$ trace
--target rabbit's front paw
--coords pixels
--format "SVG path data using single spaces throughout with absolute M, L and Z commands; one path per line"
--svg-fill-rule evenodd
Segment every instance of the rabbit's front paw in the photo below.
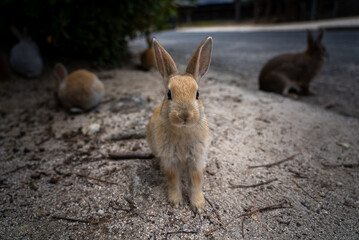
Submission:
M 181 204 L 183 200 L 182 201 L 182 196 L 181 192 L 177 189 L 170 189 L 169 188 L 168 193 L 169 202 L 175 206 L 176 207 L 177 207 Z
M 193 193 L 192 194 L 190 200 L 193 207 L 197 208 L 198 209 L 203 208 L 205 204 L 205 201 L 202 191 L 197 191 Z

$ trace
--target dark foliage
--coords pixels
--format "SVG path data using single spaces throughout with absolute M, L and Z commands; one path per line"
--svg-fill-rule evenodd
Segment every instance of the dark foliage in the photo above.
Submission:
M 26 28 L 33 39 L 39 44 L 43 54 L 55 56 L 59 55 L 64 56 L 86 58 L 101 66 L 107 65 L 116 66 L 121 65 L 127 54 L 127 40 L 134 37 L 137 33 L 152 30 L 161 30 L 168 27 L 170 16 L 173 12 L 173 0 L 103 0 L 99 1 L 91 0 L 2 0 L 0 3 L 0 30 L 4 36 L 1 43 L 9 42 L 14 43 L 14 39 L 10 31 L 10 26 L 13 25 L 21 29 Z

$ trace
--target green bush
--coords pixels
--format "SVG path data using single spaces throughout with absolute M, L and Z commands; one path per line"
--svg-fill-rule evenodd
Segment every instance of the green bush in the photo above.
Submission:
M 127 54 L 127 43 L 128 39 L 135 37 L 138 32 L 142 33 L 151 30 L 151 31 L 160 30 L 167 28 L 170 22 L 170 15 L 174 13 L 174 0 L 103 0 L 99 1 L 91 0 L 2 0 L 0 3 L 0 14 L 2 18 L 0 22 L 0 31 L 7 37 L 12 34 L 8 31 L 11 24 L 21 29 L 25 26 L 34 40 L 35 39 L 44 53 L 54 55 L 74 56 L 88 59 L 100 66 L 118 66 L 122 64 Z

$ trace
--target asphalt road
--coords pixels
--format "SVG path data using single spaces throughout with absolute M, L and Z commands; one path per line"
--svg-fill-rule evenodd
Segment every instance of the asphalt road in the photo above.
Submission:
M 272 57 L 282 53 L 303 51 L 306 47 L 306 31 L 234 32 L 193 32 L 189 33 L 168 31 L 154 35 L 173 57 L 178 64 L 186 64 L 192 54 L 202 40 L 208 36 L 212 36 L 214 41 L 213 54 L 211 69 L 217 71 L 234 74 L 234 80 L 228 84 L 237 84 L 243 87 L 257 89 L 257 81 L 258 75 L 263 65 Z M 325 32 L 323 42 L 327 49 L 329 58 L 320 72 L 312 83 L 312 88 L 317 96 L 303 97 L 297 101 L 303 101 L 307 103 L 330 107 L 330 109 L 345 115 L 359 118 L 359 30 L 338 30 Z M 138 52 L 144 49 L 146 45 L 144 39 L 136 39 L 130 43 L 130 47 L 134 52 Z

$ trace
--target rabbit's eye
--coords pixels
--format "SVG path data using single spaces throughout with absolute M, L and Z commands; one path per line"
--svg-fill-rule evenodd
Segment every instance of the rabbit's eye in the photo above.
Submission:
M 167 97 L 168 95 L 168 100 L 172 100 L 172 95 L 170 90 L 168 90 Z
M 199 98 L 199 91 L 197 91 L 196 96 L 197 101 Z

